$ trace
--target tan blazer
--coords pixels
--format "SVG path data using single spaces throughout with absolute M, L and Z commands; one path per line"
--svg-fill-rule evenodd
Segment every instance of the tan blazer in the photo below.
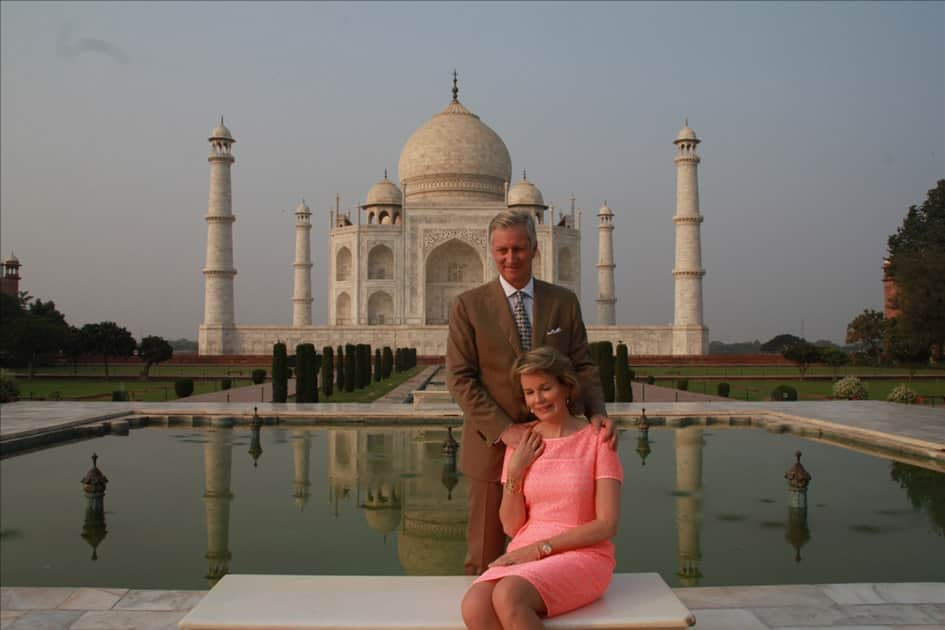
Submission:
M 500 283 L 497 279 L 460 295 L 451 309 L 446 357 L 447 386 L 465 414 L 460 449 L 460 470 L 473 479 L 499 481 L 505 446 L 497 439 L 510 423 L 527 421 L 529 415 L 518 380 L 512 378 L 510 372 L 513 362 L 521 353 L 521 345 L 511 309 Z M 589 354 L 586 331 L 577 297 L 569 289 L 534 279 L 533 348 L 545 345 L 553 346 L 571 359 L 581 383 L 581 391 L 571 405 L 573 412 L 589 416 L 606 413 L 597 369 Z

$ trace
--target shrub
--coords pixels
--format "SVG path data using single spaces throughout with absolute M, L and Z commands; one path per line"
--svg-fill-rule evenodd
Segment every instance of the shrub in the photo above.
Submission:
M 265 381 L 266 375 L 266 370 L 261 368 L 257 368 L 252 370 L 251 376 L 253 384 L 261 384 Z
M 353 392 L 356 386 L 356 369 L 357 365 L 356 354 L 356 346 L 351 344 L 345 344 L 345 351 L 344 370 L 345 374 L 344 379 L 346 392 Z
M 345 366 L 344 364 L 345 358 L 342 346 L 339 345 L 336 350 L 336 389 L 340 392 L 345 391 Z
M 915 404 L 917 396 L 915 391 L 911 389 L 904 384 L 900 384 L 893 389 L 886 398 L 887 401 L 908 404 Z
M 20 391 L 18 385 L 15 379 L 4 371 L 0 373 L 0 402 L 11 402 L 18 399 Z
M 112 392 L 112 402 L 123 402 L 129 400 L 129 396 L 127 390 L 116 390 Z
M 676 381 L 676 389 L 683 391 L 687 391 L 688 389 L 689 383 L 688 379 L 680 379 Z
M 655 376 L 651 374 L 646 377 L 646 380 L 647 384 L 652 385 L 656 384 L 655 383 Z
M 773 401 L 796 401 L 798 397 L 797 390 L 791 386 L 782 384 L 773 389 L 770 395 L 770 399 Z
M 279 342 L 273 345 L 272 368 L 272 403 L 285 403 L 287 400 L 288 384 L 288 362 L 287 349 L 285 343 Z M 255 374 L 252 382 L 256 383 Z
M 393 369 L 393 353 L 389 346 L 384 346 L 382 353 L 382 378 L 386 379 L 390 377 Z
M 323 349 L 323 359 L 321 368 L 322 372 L 320 381 L 323 394 L 327 398 L 332 396 L 335 375 L 334 372 L 334 352 L 332 346 L 325 346 Z
M 864 400 L 868 398 L 868 393 L 866 388 L 860 379 L 854 376 L 847 376 L 834 383 L 832 391 L 832 396 L 839 399 L 858 400 Z
M 223 378 L 220 382 L 220 389 L 223 390 L 228 390 L 232 387 L 232 382 L 230 378 Z
M 717 388 L 717 394 L 722 397 L 729 397 L 730 391 L 730 384 L 726 382 L 719 382 Z
M 175 395 L 179 398 L 183 398 L 192 394 L 194 390 L 194 383 L 193 379 L 176 379 L 174 382 L 174 387 Z
M 601 341 L 598 345 L 598 368 L 605 402 L 614 402 L 616 397 L 615 386 L 614 362 L 613 346 L 611 342 L 607 341 Z

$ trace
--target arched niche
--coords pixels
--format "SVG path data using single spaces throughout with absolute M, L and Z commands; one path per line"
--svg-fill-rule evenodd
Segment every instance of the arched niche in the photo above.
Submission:
M 341 292 L 336 299 L 335 310 L 336 314 L 335 321 L 336 325 L 349 325 L 353 323 L 351 308 L 351 301 L 350 296 L 345 292 Z
M 350 250 L 346 247 L 341 247 L 336 254 L 336 264 L 335 268 L 336 272 L 336 281 L 350 281 L 352 273 L 352 256 Z
M 394 256 L 392 251 L 387 245 L 377 245 L 371 249 L 368 259 L 368 280 L 377 280 L 392 279 L 394 270 Z
M 372 325 L 392 324 L 394 320 L 394 308 L 392 296 L 384 291 L 377 291 L 370 296 L 368 300 L 368 323 Z
M 564 282 L 573 282 L 575 278 L 574 259 L 572 251 L 569 247 L 561 247 L 558 253 L 557 267 L 558 273 L 558 280 Z
M 425 266 L 425 306 L 426 324 L 448 324 L 449 310 L 456 297 L 462 292 L 480 285 L 483 281 L 483 263 L 477 251 L 471 246 L 454 238 L 440 245 L 429 254 Z

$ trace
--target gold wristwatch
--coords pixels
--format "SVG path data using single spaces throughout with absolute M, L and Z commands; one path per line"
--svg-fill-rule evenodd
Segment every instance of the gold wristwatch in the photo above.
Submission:
M 540 558 L 544 558 L 551 555 L 553 552 L 553 547 L 547 539 L 539 544 L 539 548 Z

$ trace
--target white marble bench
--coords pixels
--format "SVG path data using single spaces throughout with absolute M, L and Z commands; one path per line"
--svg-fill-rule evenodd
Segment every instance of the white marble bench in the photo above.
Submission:
M 460 613 L 460 600 L 473 578 L 461 576 L 437 577 L 238 575 L 224 577 L 179 623 L 181 630 L 461 630 L 465 628 Z M 591 605 L 547 621 L 548 629 L 684 629 L 694 624 L 696 620 L 657 573 L 616 574 L 605 596 Z

